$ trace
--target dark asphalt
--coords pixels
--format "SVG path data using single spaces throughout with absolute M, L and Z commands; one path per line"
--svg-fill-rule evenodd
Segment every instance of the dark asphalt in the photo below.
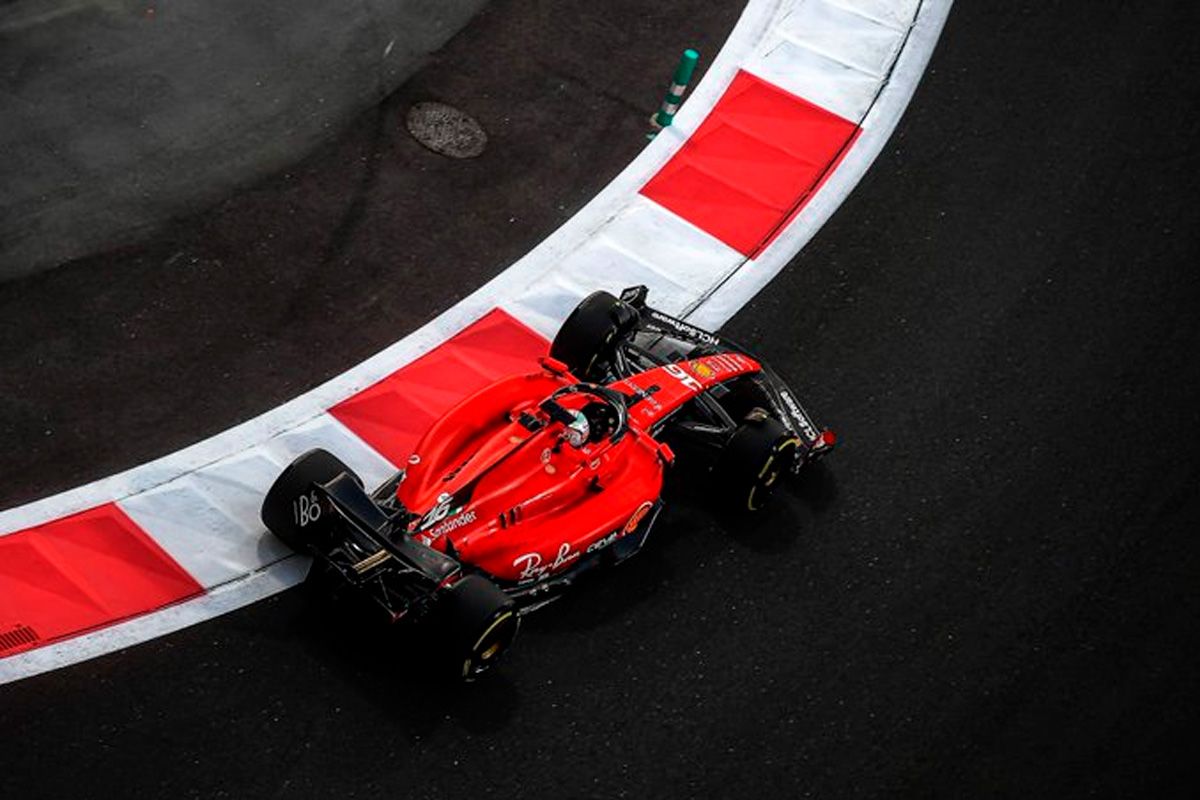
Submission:
M 637 155 L 680 53 L 689 45 L 701 50 L 704 69 L 727 37 L 743 4 L 677 0 L 670 3 L 495 0 L 400 90 L 295 169 L 241 192 L 202 216 L 179 221 L 146 246 L 117 250 L 34 277 L 0 284 L 0 447 L 21 457 L 0 462 L 0 506 L 7 507 L 108 475 L 193 443 L 278 405 L 389 345 L 508 266 L 573 214 Z M 429 99 L 456 105 L 480 121 L 490 136 L 490 148 L 478 159 L 456 162 L 423 149 L 404 129 L 404 116 L 411 104 Z
M 1137 4 L 958 4 L 911 109 L 868 177 L 793 266 L 727 328 L 788 374 L 845 445 L 761 526 L 736 525 L 685 503 L 672 508 L 649 551 L 532 617 L 498 680 L 449 694 L 423 678 L 415 652 L 397 656 L 297 591 L 146 646 L 0 689 L 5 796 L 148 796 L 665 797 L 1195 797 L 1196 653 L 1200 651 L 1200 492 L 1198 238 L 1194 229 L 1200 84 L 1195 5 L 1151 0 Z M 358 312 L 318 301 L 317 328 L 358 330 Z M 317 367 L 333 373 L 360 353 L 348 340 Z M 28 482 L 57 479 L 46 460 Z M 270 380 L 294 366 L 278 360 Z
M 138 242 L 169 218 L 196 213 L 245 185 L 260 181 L 304 157 L 351 117 L 378 104 L 401 85 L 477 13 L 487 0 L 390 0 L 349 5 L 318 0 L 289 0 L 285 3 L 247 3 L 242 0 L 207 0 L 199 4 L 41 0 L 6 0 L 0 8 L 0 281 L 28 274 L 120 244 Z

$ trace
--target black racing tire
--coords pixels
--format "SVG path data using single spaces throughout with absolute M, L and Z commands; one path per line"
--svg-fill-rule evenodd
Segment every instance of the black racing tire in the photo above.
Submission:
M 296 504 L 304 494 L 309 493 L 313 484 L 324 484 L 343 473 L 349 474 L 361 487 L 362 481 L 354 472 L 336 457 L 324 449 L 312 449 L 297 458 L 280 474 L 266 494 L 261 509 L 260 516 L 267 529 L 292 549 L 301 552 L 308 552 L 315 543 L 321 529 L 320 519 L 316 518 L 302 525 L 298 522 Z
M 721 452 L 714 474 L 716 485 L 732 510 L 751 513 L 759 512 L 767 506 L 779 482 L 791 467 L 796 456 L 800 440 L 779 421 L 758 412 L 741 424 Z
M 571 373 L 583 381 L 597 382 L 602 380 L 614 354 L 616 345 L 624 332 L 619 322 L 618 310 L 623 304 L 618 298 L 606 291 L 596 291 L 585 298 L 572 312 L 561 326 L 551 345 L 550 356 L 566 364 Z
M 468 575 L 446 589 L 442 602 L 440 622 L 451 674 L 461 680 L 470 682 L 479 678 L 494 667 L 513 643 L 519 628 L 519 618 L 514 601 L 506 595 L 491 581 L 481 575 Z

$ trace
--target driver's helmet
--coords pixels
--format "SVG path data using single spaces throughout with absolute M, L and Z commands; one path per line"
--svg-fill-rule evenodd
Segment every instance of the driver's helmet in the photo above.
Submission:
M 590 434 L 590 426 L 587 417 L 582 411 L 574 410 L 568 410 L 574 420 L 566 426 L 565 437 L 568 443 L 575 448 L 579 448 L 583 446 L 588 442 Z

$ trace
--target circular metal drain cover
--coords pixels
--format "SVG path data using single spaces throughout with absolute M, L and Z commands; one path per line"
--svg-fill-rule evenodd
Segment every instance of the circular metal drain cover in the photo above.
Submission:
M 460 159 L 477 157 L 483 153 L 487 142 L 487 135 L 478 121 L 457 108 L 439 102 L 424 102 L 412 105 L 406 116 L 406 127 L 413 137 L 424 146 L 433 151 L 446 156 Z

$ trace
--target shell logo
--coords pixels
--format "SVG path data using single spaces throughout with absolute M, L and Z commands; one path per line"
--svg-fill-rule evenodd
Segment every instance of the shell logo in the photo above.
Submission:
M 702 362 L 693 365 L 693 370 L 698 377 L 707 378 L 712 378 L 715 374 L 714 369 L 708 365 Z
M 653 505 L 652 501 L 645 501 L 638 507 L 625 525 L 622 531 L 622 535 L 626 535 L 635 531 L 642 521 L 649 512 Z

